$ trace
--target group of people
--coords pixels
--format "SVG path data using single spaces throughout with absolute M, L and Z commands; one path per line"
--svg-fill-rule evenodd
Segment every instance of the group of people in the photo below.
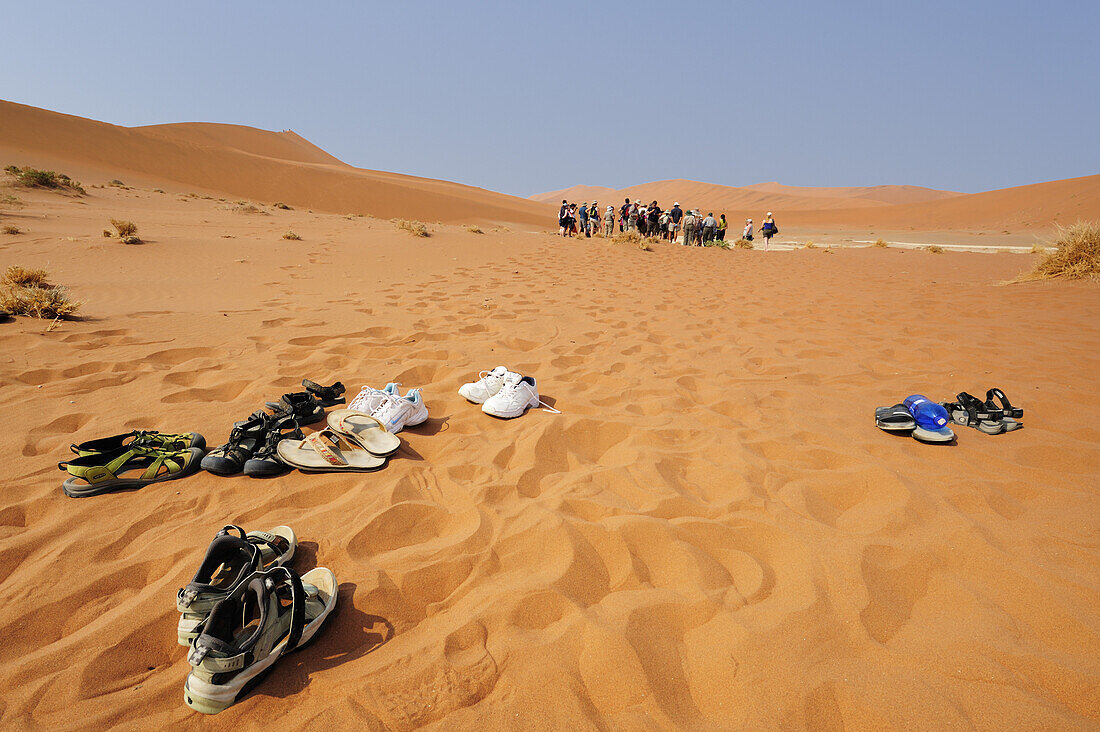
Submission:
M 683 231 L 682 244 L 686 246 L 705 246 L 715 241 L 725 241 L 728 225 L 725 214 L 715 219 L 713 212 L 703 216 L 698 209 L 682 209 L 678 201 L 668 211 L 662 210 L 655 200 L 648 204 L 626 198 L 619 208 L 609 205 L 601 213 L 598 201 L 578 205 L 563 199 L 559 214 L 559 234 L 564 237 L 583 235 L 590 238 L 593 234 L 602 230 L 604 236 L 614 235 L 617 225 L 619 232 L 635 231 L 644 236 L 654 236 L 666 241 L 675 242 Z M 772 214 L 769 210 L 759 230 L 767 249 L 772 236 L 779 233 Z M 750 241 L 754 239 L 754 225 L 751 218 L 746 221 L 740 238 Z

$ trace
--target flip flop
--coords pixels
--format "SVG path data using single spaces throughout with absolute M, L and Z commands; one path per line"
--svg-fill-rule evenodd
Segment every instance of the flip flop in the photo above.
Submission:
M 246 533 L 240 526 L 228 525 L 221 529 L 209 545 L 203 560 L 191 581 L 177 592 L 177 609 L 181 614 L 177 629 L 178 643 L 186 647 L 196 636 L 198 627 L 217 603 L 229 595 L 254 572 L 288 564 L 293 557 L 297 546 L 296 536 L 290 527 L 278 526 L 268 531 L 254 531 Z
M 304 471 L 321 472 L 367 472 L 380 469 L 385 465 L 386 459 L 373 454 L 360 444 L 355 436 L 338 432 L 330 428 L 325 428 L 319 432 L 308 435 L 304 440 L 295 440 L 285 439 L 278 443 L 277 452 L 280 459 L 287 464 Z
M 904 404 L 900 403 L 890 407 L 877 407 L 875 411 L 876 426 L 883 430 L 893 432 L 909 432 L 916 428 L 916 422 Z
M 65 494 L 71 497 L 86 497 L 119 490 L 140 488 L 153 483 L 177 479 L 196 472 L 204 451 L 197 448 L 175 451 L 163 451 L 153 448 L 135 446 L 123 448 L 113 453 L 99 453 L 80 457 L 58 463 L 59 469 L 66 471 L 72 476 L 64 481 L 62 488 Z M 133 471 L 143 471 L 137 476 L 132 476 Z
M 353 436 L 358 444 L 374 455 L 384 457 L 392 454 L 399 449 L 401 442 L 398 436 L 387 431 L 381 421 L 366 413 L 349 409 L 334 410 L 328 415 L 327 422 L 329 428 L 342 434 Z
M 1023 417 L 1024 410 L 1018 407 L 1014 407 L 1000 388 L 993 388 L 987 391 L 985 405 L 989 409 L 999 409 L 1003 414 L 1004 432 L 1013 431 L 1023 427 L 1022 423 L 1017 421 Z M 999 407 L 995 400 L 1000 402 Z

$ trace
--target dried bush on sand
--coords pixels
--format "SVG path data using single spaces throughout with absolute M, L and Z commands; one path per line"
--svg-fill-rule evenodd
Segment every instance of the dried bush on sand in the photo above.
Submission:
M 470 233 L 477 234 L 482 234 L 485 232 L 481 228 L 475 225 L 466 225 L 466 231 Z
M 136 234 L 137 228 L 133 222 L 126 220 L 122 220 L 110 219 L 111 224 L 116 230 L 119 237 L 131 236 Z
M 120 241 L 125 244 L 132 245 L 142 244 L 144 241 L 135 235 L 125 235 L 120 237 Z
M 51 171 L 34 169 L 29 167 L 22 168 L 12 165 L 5 167 L 5 172 L 14 177 L 21 186 L 55 189 L 68 189 L 82 194 L 86 192 L 79 182 L 71 179 L 68 175 Z
M 944 253 L 944 249 L 940 246 L 936 245 L 931 245 L 926 247 L 925 246 L 925 251 L 935 254 L 940 254 Z
M 125 187 L 125 184 L 121 180 L 115 179 L 111 179 L 113 180 L 108 181 L 107 185 L 113 187 Z
M 8 285 L 38 287 L 43 287 L 47 286 L 48 274 L 45 269 L 37 268 L 28 269 L 17 265 L 9 266 L 0 280 L 4 285 Z
M 16 235 L 22 233 L 22 232 L 17 226 L 13 225 L 5 225 L 2 229 L 2 233 L 10 235 Z
M 747 240 L 742 238 L 734 242 L 734 247 L 741 249 L 751 249 L 755 248 L 753 242 Z
M 15 315 L 26 315 L 41 318 L 64 318 L 71 317 L 79 310 L 80 304 L 71 300 L 65 287 L 49 286 L 47 271 L 40 269 L 28 269 L 17 266 L 10 266 L 4 274 L 0 288 L 0 309 Z
M 285 210 L 292 210 L 290 206 L 282 202 L 278 202 L 274 204 L 273 203 L 273 207 L 278 209 Z
M 426 226 L 423 222 L 412 220 L 394 219 L 393 222 L 395 227 L 399 230 L 406 231 L 416 237 L 428 237 L 431 235 Z
M 637 231 L 631 230 L 617 233 L 610 238 L 613 243 L 619 243 L 636 244 L 642 241 L 642 236 Z
M 1036 243 L 1032 247 L 1029 253 L 1032 254 L 1047 254 L 1047 249 L 1043 245 Z
M 884 240 L 880 238 L 874 242 L 871 246 L 877 248 L 888 248 L 888 243 Z
M 301 237 L 293 231 L 288 231 L 281 236 L 285 240 L 292 240 L 296 241 L 301 240 Z
M 811 240 L 809 240 L 804 243 L 803 248 L 812 249 L 817 248 L 817 245 Z
M 1068 279 L 1100 279 L 1100 221 L 1080 221 L 1068 228 L 1058 227 L 1056 238 L 1051 243 L 1056 249 L 1043 257 L 1031 272 L 1023 274 L 1014 281 L 1061 278 Z

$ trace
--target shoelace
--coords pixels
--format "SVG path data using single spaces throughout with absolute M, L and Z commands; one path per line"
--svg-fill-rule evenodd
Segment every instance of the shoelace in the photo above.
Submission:
M 391 396 L 384 391 L 365 384 L 359 393 L 348 406 L 350 409 L 363 411 L 360 409 L 369 402 L 374 397 L 379 396 L 383 397 Z M 401 386 L 401 383 L 397 382 L 395 386 Z
M 518 390 L 521 382 L 519 383 L 505 383 L 501 388 L 501 394 L 507 389 L 510 393 L 504 396 L 509 398 L 513 397 Z M 562 412 L 544 402 L 540 398 L 537 403 L 547 411 L 556 414 L 562 414 Z
M 388 425 L 389 420 L 401 407 L 401 402 L 408 402 L 407 399 L 382 391 L 377 391 L 384 401 L 370 414 L 385 425 Z

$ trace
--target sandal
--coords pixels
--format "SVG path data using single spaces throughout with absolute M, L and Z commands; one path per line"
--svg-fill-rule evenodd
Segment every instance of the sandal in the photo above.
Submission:
M 316 568 L 301 576 L 285 566 L 256 572 L 214 606 L 207 618 L 196 630 L 198 634 L 192 644 L 187 662 L 193 667 L 184 684 L 184 699 L 188 706 L 201 713 L 215 714 L 229 707 L 256 685 L 279 658 L 311 641 L 336 604 L 338 589 L 335 576 L 328 568 Z
M 86 497 L 123 489 L 135 489 L 153 483 L 177 479 L 197 471 L 203 452 L 197 448 L 174 451 L 164 451 L 144 446 L 130 446 L 111 453 L 91 454 L 58 463 L 58 467 L 72 475 L 62 485 L 64 493 L 71 497 Z M 142 471 L 138 477 L 122 477 L 136 470 Z
M 387 431 L 380 420 L 370 415 L 350 409 L 340 409 L 329 414 L 327 420 L 328 427 L 341 434 L 353 436 L 357 443 L 372 454 L 382 457 L 389 456 L 399 449 L 401 442 L 398 436 Z
M 969 426 L 991 435 L 998 434 L 1004 430 L 1003 413 L 999 408 L 990 409 L 986 403 L 966 392 L 962 392 L 957 395 L 957 401 L 943 403 L 944 407 L 948 412 L 955 423 L 965 426 Z
M 139 446 L 171 451 L 185 450 L 189 448 L 205 449 L 206 441 L 202 435 L 194 432 L 174 434 L 151 431 L 131 431 L 131 432 L 110 437 L 87 441 L 79 444 L 70 444 L 70 450 L 78 456 L 117 451 L 125 447 Z
M 245 532 L 240 526 L 228 525 L 222 528 L 209 545 L 204 558 L 192 580 L 177 592 L 177 610 L 181 613 L 177 632 L 180 645 L 187 646 L 197 635 L 196 629 L 205 619 L 216 603 L 229 595 L 247 578 L 257 571 L 287 564 L 293 558 L 297 544 L 296 537 L 292 529 L 286 526 L 278 526 L 267 532 L 259 531 Z
M 341 433 L 328 427 L 319 432 L 311 434 L 302 440 L 283 440 L 278 443 L 277 454 L 283 462 L 304 471 L 325 472 L 364 472 L 377 470 L 385 465 L 386 459 L 373 454 L 362 445 L 354 435 Z
M 262 411 L 254 413 L 245 421 L 236 423 L 231 432 L 228 442 L 214 449 L 201 460 L 201 468 L 217 475 L 228 476 L 240 472 L 245 464 L 263 444 L 270 424 L 271 417 Z
M 1016 430 L 1023 427 L 1022 423 L 1017 421 L 1023 417 L 1024 410 L 1018 407 L 1014 407 L 1000 388 L 992 388 L 987 391 L 985 405 L 987 409 L 1001 411 L 1003 415 L 1004 432 Z M 999 407 L 995 400 L 999 401 Z
M 284 394 L 278 402 L 267 402 L 265 406 L 273 411 L 272 416 L 278 418 L 291 416 L 301 425 L 309 425 L 317 422 L 324 418 L 325 412 L 321 404 L 313 394 L 308 392 Z
M 316 383 L 308 379 L 303 379 L 302 384 L 309 393 L 313 394 L 320 404 L 325 408 L 345 403 L 345 398 L 342 396 L 345 391 L 345 387 L 341 382 L 337 382 L 328 387 L 323 387 Z
M 291 417 L 285 417 L 271 425 L 264 442 L 244 464 L 243 469 L 244 474 L 253 477 L 268 477 L 278 475 L 286 472 L 291 468 L 278 458 L 277 447 L 279 442 L 284 439 L 290 439 L 303 440 L 304 436 L 297 422 Z M 282 430 L 290 430 L 286 434 Z

